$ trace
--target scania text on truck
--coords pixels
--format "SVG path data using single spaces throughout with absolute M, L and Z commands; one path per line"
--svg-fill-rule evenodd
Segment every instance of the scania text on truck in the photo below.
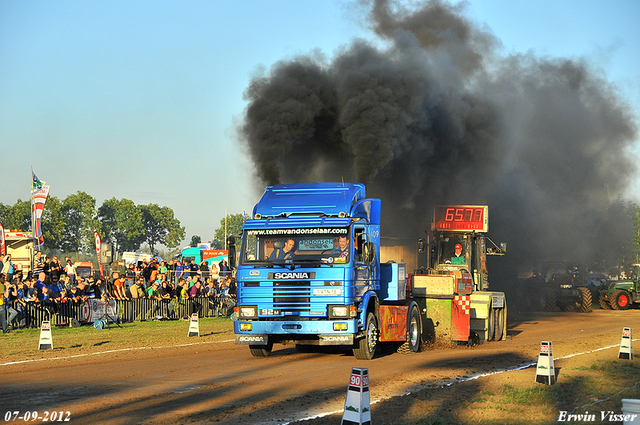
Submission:
M 252 218 L 245 221 L 237 275 L 238 287 L 238 303 L 234 325 L 237 344 L 248 345 L 253 356 L 269 356 L 275 343 L 302 345 L 336 345 L 352 347 L 356 359 L 372 359 L 379 343 L 388 343 L 402 352 L 418 352 L 422 343 L 424 322 L 433 322 L 427 310 L 426 296 L 432 295 L 422 287 L 416 290 L 410 285 L 404 264 L 380 262 L 380 199 L 365 198 L 365 185 L 348 183 L 306 183 L 268 186 L 253 212 Z M 449 317 L 442 319 L 461 329 L 466 343 L 470 334 L 469 303 L 460 303 L 452 288 L 452 294 L 435 294 L 438 299 L 447 298 Z M 490 311 L 490 302 L 483 298 L 479 302 Z M 506 310 L 504 295 L 493 304 L 501 303 Z

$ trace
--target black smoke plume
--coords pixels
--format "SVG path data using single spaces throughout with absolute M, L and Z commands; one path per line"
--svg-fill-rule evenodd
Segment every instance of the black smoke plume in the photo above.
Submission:
M 266 74 L 254 78 L 245 92 L 248 105 L 240 133 L 255 166 L 260 188 L 265 184 L 320 181 L 350 181 L 367 183 L 367 195 L 383 199 L 383 235 L 404 238 L 420 238 L 429 225 L 433 205 L 449 203 L 490 205 L 490 237 L 509 243 L 509 257 L 515 261 L 545 257 L 562 257 L 588 261 L 597 250 L 605 249 L 597 230 L 611 201 L 623 192 L 637 171 L 627 151 L 638 139 L 636 119 L 611 83 L 582 59 L 536 57 L 533 53 L 500 55 L 500 41 L 464 16 L 462 6 L 432 0 L 416 10 L 405 10 L 387 0 L 377 0 L 368 9 L 369 22 L 374 33 L 388 44 L 383 48 L 361 40 L 353 41 L 328 60 L 316 53 L 279 62 Z

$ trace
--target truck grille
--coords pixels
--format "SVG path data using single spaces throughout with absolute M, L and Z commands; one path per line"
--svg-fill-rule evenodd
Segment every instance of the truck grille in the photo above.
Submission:
M 310 311 L 310 281 L 281 281 L 273 283 L 273 307 L 279 309 L 294 311 Z

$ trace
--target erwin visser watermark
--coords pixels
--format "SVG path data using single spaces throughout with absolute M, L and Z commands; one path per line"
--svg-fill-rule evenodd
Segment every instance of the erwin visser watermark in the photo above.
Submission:
M 580 421 L 587 422 L 594 422 L 598 421 L 603 422 L 615 422 L 632 421 L 639 415 L 635 414 L 619 414 L 612 411 L 600 411 L 599 414 L 586 412 L 582 414 L 571 414 L 567 411 L 560 411 L 557 421 L 560 422 L 576 422 Z

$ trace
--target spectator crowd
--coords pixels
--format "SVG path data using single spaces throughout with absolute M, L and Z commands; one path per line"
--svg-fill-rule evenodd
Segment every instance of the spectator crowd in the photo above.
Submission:
M 51 258 L 38 251 L 34 258 L 33 272 L 24 275 L 14 266 L 10 255 L 0 256 L 0 318 L 3 333 L 10 333 L 9 327 L 16 329 L 32 325 L 28 322 L 27 311 L 30 305 L 45 311 L 50 315 L 58 314 L 67 318 L 71 318 L 70 307 L 84 304 L 89 299 L 99 299 L 105 303 L 116 300 L 120 313 L 116 319 L 125 322 L 136 320 L 187 319 L 193 313 L 201 314 L 207 302 L 207 311 L 227 317 L 235 306 L 236 288 L 234 273 L 225 260 L 211 266 L 204 260 L 197 266 L 193 260 L 182 262 L 176 258 L 168 262 L 154 260 L 128 264 L 124 272 L 112 272 L 111 278 L 105 279 L 92 276 L 81 276 L 68 256 L 61 262 L 56 255 Z

